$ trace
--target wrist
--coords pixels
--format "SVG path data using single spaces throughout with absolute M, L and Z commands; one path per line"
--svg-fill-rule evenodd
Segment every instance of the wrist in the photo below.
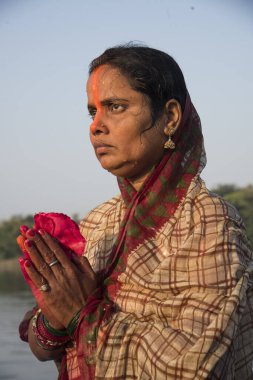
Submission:
M 46 319 L 46 318 L 43 314 L 43 319 L 46 320 L 51 327 L 56 330 L 63 330 L 65 329 L 63 325 L 61 323 L 53 322 L 50 321 Z
M 66 329 L 61 327 L 61 328 L 56 327 L 50 323 L 42 313 L 41 316 L 41 317 L 43 324 L 48 332 L 57 337 L 63 337 L 68 335 Z
M 72 339 L 74 335 L 78 325 L 80 317 L 81 311 L 82 309 L 77 312 L 76 312 L 69 322 L 66 328 L 66 330 L 68 334 Z
M 47 326 L 40 308 L 35 315 L 32 320 L 32 329 L 33 333 L 38 345 L 45 350 L 49 351 L 56 350 L 65 346 L 69 342 L 70 338 L 65 330 L 57 330 L 51 327 Z

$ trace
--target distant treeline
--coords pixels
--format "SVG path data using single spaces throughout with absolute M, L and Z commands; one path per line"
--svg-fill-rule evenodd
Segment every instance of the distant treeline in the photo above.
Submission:
M 244 222 L 247 232 L 248 238 L 250 241 L 253 248 L 253 185 L 249 185 L 245 187 L 239 187 L 235 185 L 223 184 L 212 190 L 212 192 L 216 193 L 222 196 L 226 200 L 237 208 Z
M 247 231 L 248 238 L 253 245 L 253 184 L 242 188 L 235 185 L 220 185 L 211 191 L 220 195 L 229 202 L 233 204 L 239 211 L 244 221 Z M 0 259 L 8 259 L 18 257 L 20 256 L 20 251 L 15 240 L 19 234 L 19 229 L 20 225 L 26 225 L 30 227 L 33 225 L 33 218 L 32 214 L 27 216 L 14 216 L 7 220 L 0 222 Z M 74 214 L 72 218 L 78 221 L 78 215 Z

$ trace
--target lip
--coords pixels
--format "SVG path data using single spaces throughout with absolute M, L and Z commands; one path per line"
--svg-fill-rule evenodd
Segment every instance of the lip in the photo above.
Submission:
M 102 142 L 97 141 L 95 142 L 94 142 L 93 146 L 97 154 L 102 154 L 107 153 L 108 149 L 112 148 L 112 145 L 107 144 Z

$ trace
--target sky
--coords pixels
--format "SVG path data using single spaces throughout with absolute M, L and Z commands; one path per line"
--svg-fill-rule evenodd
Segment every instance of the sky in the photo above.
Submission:
M 202 177 L 210 189 L 220 184 L 232 183 L 242 187 L 253 183 L 253 136 L 251 116 L 253 96 L 253 0 L 47 0 L 0 0 L 0 179 L 1 202 L 0 207 L 0 221 L 15 215 L 25 215 L 40 212 L 61 212 L 71 215 L 76 212 L 82 217 L 91 209 L 119 192 L 115 177 L 102 169 L 97 161 L 89 140 L 89 119 L 86 104 L 87 100 L 85 87 L 90 61 L 109 47 L 130 41 L 140 42 L 164 51 L 173 56 L 180 66 L 184 74 L 189 93 L 201 119 L 208 161 Z

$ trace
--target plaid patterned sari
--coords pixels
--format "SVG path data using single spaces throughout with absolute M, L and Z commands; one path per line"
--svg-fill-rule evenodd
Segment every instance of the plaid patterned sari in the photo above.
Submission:
M 67 353 L 67 379 L 168 379 L 172 380 L 205 379 L 252 379 L 253 347 L 253 299 L 252 284 L 253 256 L 246 237 L 243 224 L 236 210 L 216 195 L 209 193 L 199 175 L 205 164 L 205 156 L 199 118 L 188 97 L 181 127 L 176 137 L 176 150 L 166 154 L 139 192 L 135 191 L 126 179 L 119 179 L 121 194 L 91 211 L 81 223 L 81 231 L 87 240 L 85 253 L 101 281 L 101 287 L 88 301 L 82 313 L 76 335 L 76 347 Z

